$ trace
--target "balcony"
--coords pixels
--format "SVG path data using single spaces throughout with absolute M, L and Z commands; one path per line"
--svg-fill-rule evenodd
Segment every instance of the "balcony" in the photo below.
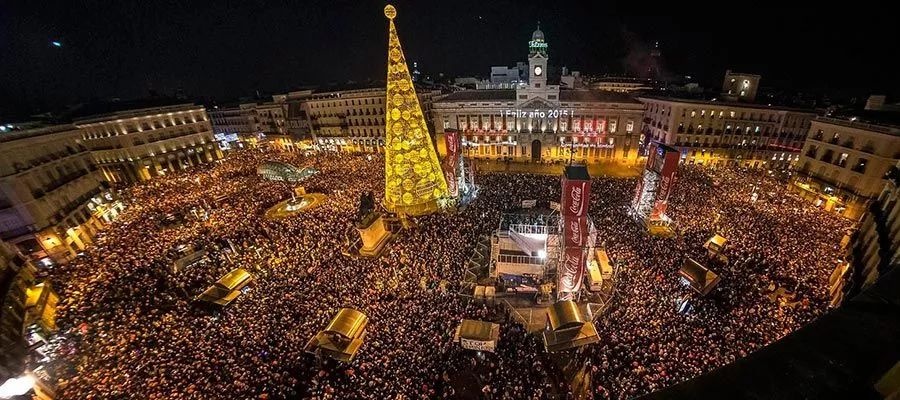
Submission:
M 75 172 L 64 176 L 54 181 L 45 189 L 46 193 L 50 193 L 69 183 L 89 174 L 89 170 L 79 170 Z

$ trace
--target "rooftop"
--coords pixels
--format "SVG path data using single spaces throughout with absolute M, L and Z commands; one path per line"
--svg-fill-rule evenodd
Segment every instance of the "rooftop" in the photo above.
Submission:
M 131 107 L 127 107 L 115 108 L 115 111 L 111 111 L 103 114 L 88 114 L 80 118 L 74 119 L 74 123 L 79 126 L 98 122 L 128 118 L 134 118 L 153 114 L 175 112 L 199 108 L 206 109 L 202 106 L 191 103 L 175 103 L 173 104 L 163 104 L 155 106 Z
M 640 95 L 638 99 L 656 100 L 694 104 L 725 106 L 740 108 L 768 109 L 809 113 L 812 114 L 817 112 L 813 109 L 791 107 L 774 104 L 725 101 L 718 98 L 706 99 L 708 98 L 690 98 L 650 95 Z
M 78 129 L 74 125 L 68 124 L 61 124 L 59 125 L 49 125 L 28 129 L 11 131 L 0 133 L 0 143 L 9 142 L 29 138 L 64 132 Z
M 613 92 L 586 90 L 572 90 L 560 89 L 560 102 L 596 102 L 619 103 L 626 103 L 639 104 L 637 100 L 626 94 Z M 436 102 L 439 103 L 487 101 L 516 101 L 516 89 L 503 89 L 495 90 L 491 89 L 489 90 L 467 90 L 451 93 Z
M 876 130 L 880 128 L 891 131 L 895 134 L 900 134 L 900 112 L 892 111 L 860 110 L 841 110 L 833 113 L 825 117 L 819 119 L 830 122 L 841 122 L 865 129 L 871 129 Z
M 185 100 L 165 97 L 167 98 L 152 98 L 118 101 L 109 101 L 81 104 L 66 111 L 61 114 L 60 118 L 64 120 L 71 121 L 82 120 L 90 118 L 95 118 L 127 111 L 176 105 L 181 105 L 189 102 Z

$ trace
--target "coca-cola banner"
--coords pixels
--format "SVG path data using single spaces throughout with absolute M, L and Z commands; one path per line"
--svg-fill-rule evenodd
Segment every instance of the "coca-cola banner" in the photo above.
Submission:
M 655 203 L 651 215 L 652 218 L 657 218 L 665 213 L 669 196 L 674 186 L 679 159 L 679 154 L 677 150 L 670 147 L 666 146 L 661 148 L 665 150 L 664 159 L 660 174 L 660 179 Z
M 566 166 L 562 180 L 562 196 L 561 200 L 562 208 L 561 213 L 565 216 L 570 216 L 581 217 L 587 215 L 590 196 L 590 179 L 586 166 Z
M 558 268 L 558 300 L 572 299 L 570 297 L 579 291 L 583 280 L 583 275 L 586 262 L 585 254 L 586 250 L 582 247 L 566 247 L 563 252 L 563 256 Z
M 573 247 L 588 247 L 588 236 L 587 217 L 568 217 L 563 219 L 563 229 L 564 245 L 566 248 Z
M 558 290 L 560 299 L 566 299 L 567 294 L 577 293 L 580 289 L 581 283 L 583 279 L 586 262 L 586 255 L 589 247 L 588 238 L 588 217 L 581 217 L 568 216 L 563 218 L 562 224 L 563 246 L 563 256 L 560 264 L 558 268 Z
M 461 142 L 460 139 L 459 132 L 455 131 L 445 131 L 444 135 L 446 147 L 447 155 L 444 161 L 443 169 L 449 192 L 452 197 L 456 197 L 459 195 L 459 191 L 457 175 L 457 169 L 459 165 L 459 150 Z

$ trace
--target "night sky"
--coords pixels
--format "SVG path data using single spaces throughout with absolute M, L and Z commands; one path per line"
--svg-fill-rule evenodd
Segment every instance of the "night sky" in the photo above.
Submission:
M 188 96 L 226 101 L 256 93 L 284 92 L 300 86 L 384 78 L 387 34 L 382 1 L 276 1 L 124 0 L 47 2 L 2 0 L 0 10 L 0 120 L 92 99 L 145 97 L 152 91 L 169 96 L 181 87 Z M 813 15 L 812 8 L 791 8 L 777 2 L 771 6 L 756 2 L 709 6 L 679 2 L 660 7 L 641 1 L 622 2 L 596 1 L 585 3 L 505 1 L 395 1 L 399 34 L 409 61 L 418 61 L 421 71 L 435 75 L 487 75 L 491 65 L 512 65 L 527 58 L 527 41 L 539 20 L 550 46 L 551 64 L 594 73 L 640 72 L 648 46 L 659 39 L 667 72 L 694 76 L 707 86 L 719 85 L 726 68 L 763 75 L 762 86 L 835 95 L 882 93 L 896 96 L 900 91 L 896 63 L 898 30 L 891 11 L 854 7 L 871 15 L 846 10 L 825 10 L 826 15 Z

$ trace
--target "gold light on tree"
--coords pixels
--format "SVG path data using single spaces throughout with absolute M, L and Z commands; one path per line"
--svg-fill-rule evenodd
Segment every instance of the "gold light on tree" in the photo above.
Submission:
M 448 190 L 416 93 L 395 28 L 393 20 L 396 16 L 396 10 L 391 4 L 384 8 L 385 15 L 389 20 L 389 43 L 387 73 L 386 106 L 386 132 L 385 207 L 390 211 L 410 215 L 421 215 L 430 213 L 437 210 L 437 199 L 447 196 Z

